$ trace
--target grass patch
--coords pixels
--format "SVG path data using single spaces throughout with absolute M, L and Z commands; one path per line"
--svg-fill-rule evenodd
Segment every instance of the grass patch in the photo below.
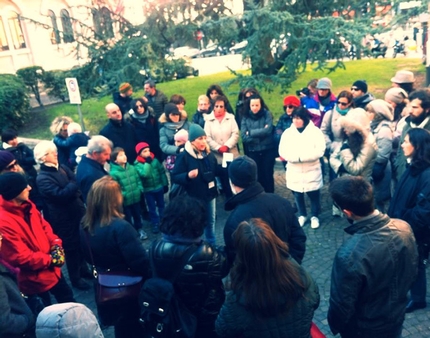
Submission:
M 336 95 L 341 91 L 349 88 L 355 80 L 365 79 L 369 87 L 369 91 L 378 98 L 383 98 L 385 91 L 392 86 L 390 80 L 398 69 L 408 69 L 421 76 L 425 73 L 425 68 L 422 64 L 420 59 L 403 58 L 391 59 L 380 59 L 373 59 L 357 60 L 345 63 L 346 69 L 340 69 L 335 72 L 328 74 L 322 71 L 314 71 L 310 68 L 305 72 L 293 83 L 289 92 L 294 95 L 295 91 L 304 87 L 311 78 L 329 77 L 333 84 L 333 91 Z M 206 93 L 207 88 L 214 83 L 222 85 L 234 76 L 228 72 L 223 72 L 217 74 L 162 83 L 156 86 L 169 97 L 174 94 L 180 94 L 186 98 L 187 102 L 185 109 L 188 113 L 190 120 L 196 109 L 198 96 Z M 50 122 L 56 117 L 62 115 L 70 116 L 74 121 L 79 122 L 77 106 L 65 103 L 42 109 L 35 109 L 31 120 L 19 132 L 20 136 L 41 139 L 51 139 L 52 135 L 49 130 Z M 93 135 L 97 134 L 106 123 L 106 117 L 104 109 L 105 105 L 113 100 L 110 95 L 102 98 L 93 98 L 84 100 L 81 106 L 85 127 Z M 262 93 L 265 101 L 277 120 L 282 113 L 282 105 L 284 94 L 280 94 L 280 90 L 276 90 L 270 93 Z M 239 89 L 237 84 L 224 89 L 233 107 L 235 106 Z M 135 91 L 133 97 L 137 98 L 144 94 L 143 89 Z

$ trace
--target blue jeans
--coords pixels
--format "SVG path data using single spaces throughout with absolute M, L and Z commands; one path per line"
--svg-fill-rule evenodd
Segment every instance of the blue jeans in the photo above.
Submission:
M 317 191 L 312 191 L 306 192 L 306 193 L 309 198 L 311 202 L 311 216 L 313 216 L 318 217 L 320 210 L 320 190 L 315 190 Z M 299 216 L 307 216 L 307 213 L 304 198 L 305 193 L 301 193 L 299 192 L 293 191 L 293 193 L 295 200 L 296 205 L 298 210 Z
M 146 192 L 144 193 L 147 204 L 149 214 L 151 223 L 154 225 L 158 225 L 163 214 L 165 206 L 163 188 L 154 191 Z M 158 215 L 157 212 L 157 207 L 158 209 Z
M 136 230 L 138 230 L 142 228 L 141 216 L 141 212 L 140 203 L 136 203 L 127 206 L 123 206 L 124 214 L 125 214 L 125 218 L 129 223 L 133 225 Z
M 207 224 L 204 230 L 206 241 L 211 244 L 214 245 L 216 244 L 215 232 L 216 212 L 216 198 L 213 198 L 211 201 L 207 202 Z

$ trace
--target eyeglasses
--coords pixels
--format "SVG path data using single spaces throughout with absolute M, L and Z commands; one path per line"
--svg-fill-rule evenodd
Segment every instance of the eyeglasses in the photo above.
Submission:
M 356 87 L 351 87 L 351 91 L 358 91 L 361 90 Z
M 288 105 L 286 106 L 285 107 L 285 108 L 292 109 L 296 108 L 296 107 L 292 105 Z
M 144 106 L 140 104 L 136 104 L 136 106 L 137 108 L 142 107 Z
M 10 170 L 19 164 L 17 162 L 15 159 L 15 161 L 6 167 L 5 166 L 5 170 Z
M 337 103 L 338 105 L 347 106 L 349 103 L 337 101 Z

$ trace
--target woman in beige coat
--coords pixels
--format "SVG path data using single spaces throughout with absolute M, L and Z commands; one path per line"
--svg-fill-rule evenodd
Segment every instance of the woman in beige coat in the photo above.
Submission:
M 224 154 L 229 153 L 233 154 L 233 159 L 240 155 L 237 146 L 239 138 L 239 129 L 233 114 L 228 113 L 226 108 L 228 101 L 226 97 L 222 96 L 217 96 L 214 101 L 214 109 L 205 119 L 205 125 L 204 129 L 207 136 L 207 141 L 211 150 L 216 156 L 219 169 L 221 185 L 226 198 L 230 198 L 232 194 L 228 179 L 227 164 L 223 165 Z

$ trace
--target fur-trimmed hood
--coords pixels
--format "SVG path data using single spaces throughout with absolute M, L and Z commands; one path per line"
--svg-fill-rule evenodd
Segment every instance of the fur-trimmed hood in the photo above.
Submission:
M 168 120 L 166 114 L 164 113 L 162 113 L 159 119 L 159 123 L 162 124 L 169 123 L 173 123 Z M 185 110 L 181 110 L 180 113 L 181 113 L 180 117 L 180 121 L 179 122 L 188 120 L 187 119 L 187 112 Z
M 339 118 L 339 122 L 341 127 L 346 130 L 351 134 L 355 132 L 360 132 L 365 138 L 369 134 L 370 128 L 370 121 L 366 111 L 361 108 L 354 108 L 349 111 L 348 114 Z
M 197 159 L 203 159 L 203 156 L 199 153 L 197 152 L 189 140 L 185 143 L 184 150 L 188 153 L 193 157 Z M 206 153 L 208 154 L 211 152 L 208 144 L 206 144 Z

